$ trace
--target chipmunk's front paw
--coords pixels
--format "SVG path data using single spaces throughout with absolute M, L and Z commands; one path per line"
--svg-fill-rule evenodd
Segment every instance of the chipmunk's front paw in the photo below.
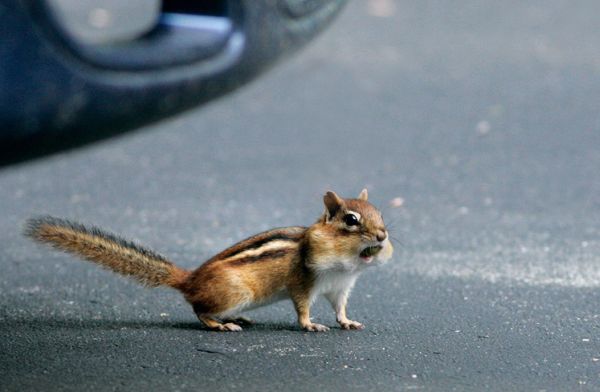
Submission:
M 329 330 L 329 327 L 326 326 L 321 324 L 314 323 L 310 323 L 310 324 L 303 325 L 302 327 L 305 331 L 316 332 L 325 332 Z
M 355 321 L 350 320 L 346 320 L 344 321 L 340 321 L 339 323 L 342 329 L 349 330 L 361 330 L 365 328 L 363 324 Z

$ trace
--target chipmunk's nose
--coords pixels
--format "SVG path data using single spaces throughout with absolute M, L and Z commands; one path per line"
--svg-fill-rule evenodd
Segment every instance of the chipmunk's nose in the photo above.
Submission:
M 377 240 L 381 242 L 385 240 L 387 237 L 387 233 L 383 230 L 379 230 L 376 235 Z

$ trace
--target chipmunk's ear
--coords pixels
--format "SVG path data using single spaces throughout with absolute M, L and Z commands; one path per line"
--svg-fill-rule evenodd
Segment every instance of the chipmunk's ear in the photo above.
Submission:
M 364 188 L 360 193 L 358 197 L 359 200 L 368 201 L 368 192 L 366 188 Z
M 326 214 L 327 220 L 336 215 L 336 214 L 340 209 L 343 206 L 344 202 L 336 193 L 332 191 L 328 191 L 324 196 L 323 200 L 326 208 Z

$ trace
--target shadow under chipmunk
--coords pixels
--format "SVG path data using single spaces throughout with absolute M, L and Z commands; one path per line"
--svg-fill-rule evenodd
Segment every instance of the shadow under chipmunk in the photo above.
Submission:
M 40 317 L 35 318 L 19 319 L 3 319 L 0 325 L 0 331 L 4 329 L 39 330 L 57 330 L 61 329 L 78 330 L 101 330 L 106 331 L 127 329 L 132 330 L 167 329 L 194 330 L 199 331 L 214 332 L 214 330 L 196 322 L 176 322 L 165 320 L 111 320 L 103 319 L 99 320 L 93 319 L 79 319 Z M 245 325 L 248 330 L 257 332 L 264 331 L 298 331 L 299 327 L 294 324 L 282 323 L 253 323 Z

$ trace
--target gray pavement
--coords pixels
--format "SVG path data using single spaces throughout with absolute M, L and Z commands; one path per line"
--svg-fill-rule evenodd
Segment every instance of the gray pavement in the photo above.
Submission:
M 600 34 L 597 2 L 439 1 L 357 1 L 352 1 L 334 25 L 305 50 L 241 92 L 205 107 L 109 142 L 0 170 L 0 379 L 1 390 L 311 390 L 600 390 Z M 349 316 L 366 324 L 365 331 L 310 334 L 297 329 L 292 305 L 284 302 L 249 313 L 259 324 L 235 335 L 202 330 L 189 307 L 177 293 L 164 289 L 149 290 L 85 263 L 28 242 L 19 235 L 21 223 L 32 214 L 49 213 L 99 225 L 144 243 L 190 269 L 236 240 L 270 227 L 311 223 L 321 211 L 321 194 L 330 187 L 345 196 L 354 194 L 367 185 L 373 202 L 381 207 L 399 242 L 393 263 L 363 275 L 350 298 Z M 313 310 L 313 319 L 333 326 L 335 319 L 323 300 Z M 389 204 L 401 197 L 401 207 Z

